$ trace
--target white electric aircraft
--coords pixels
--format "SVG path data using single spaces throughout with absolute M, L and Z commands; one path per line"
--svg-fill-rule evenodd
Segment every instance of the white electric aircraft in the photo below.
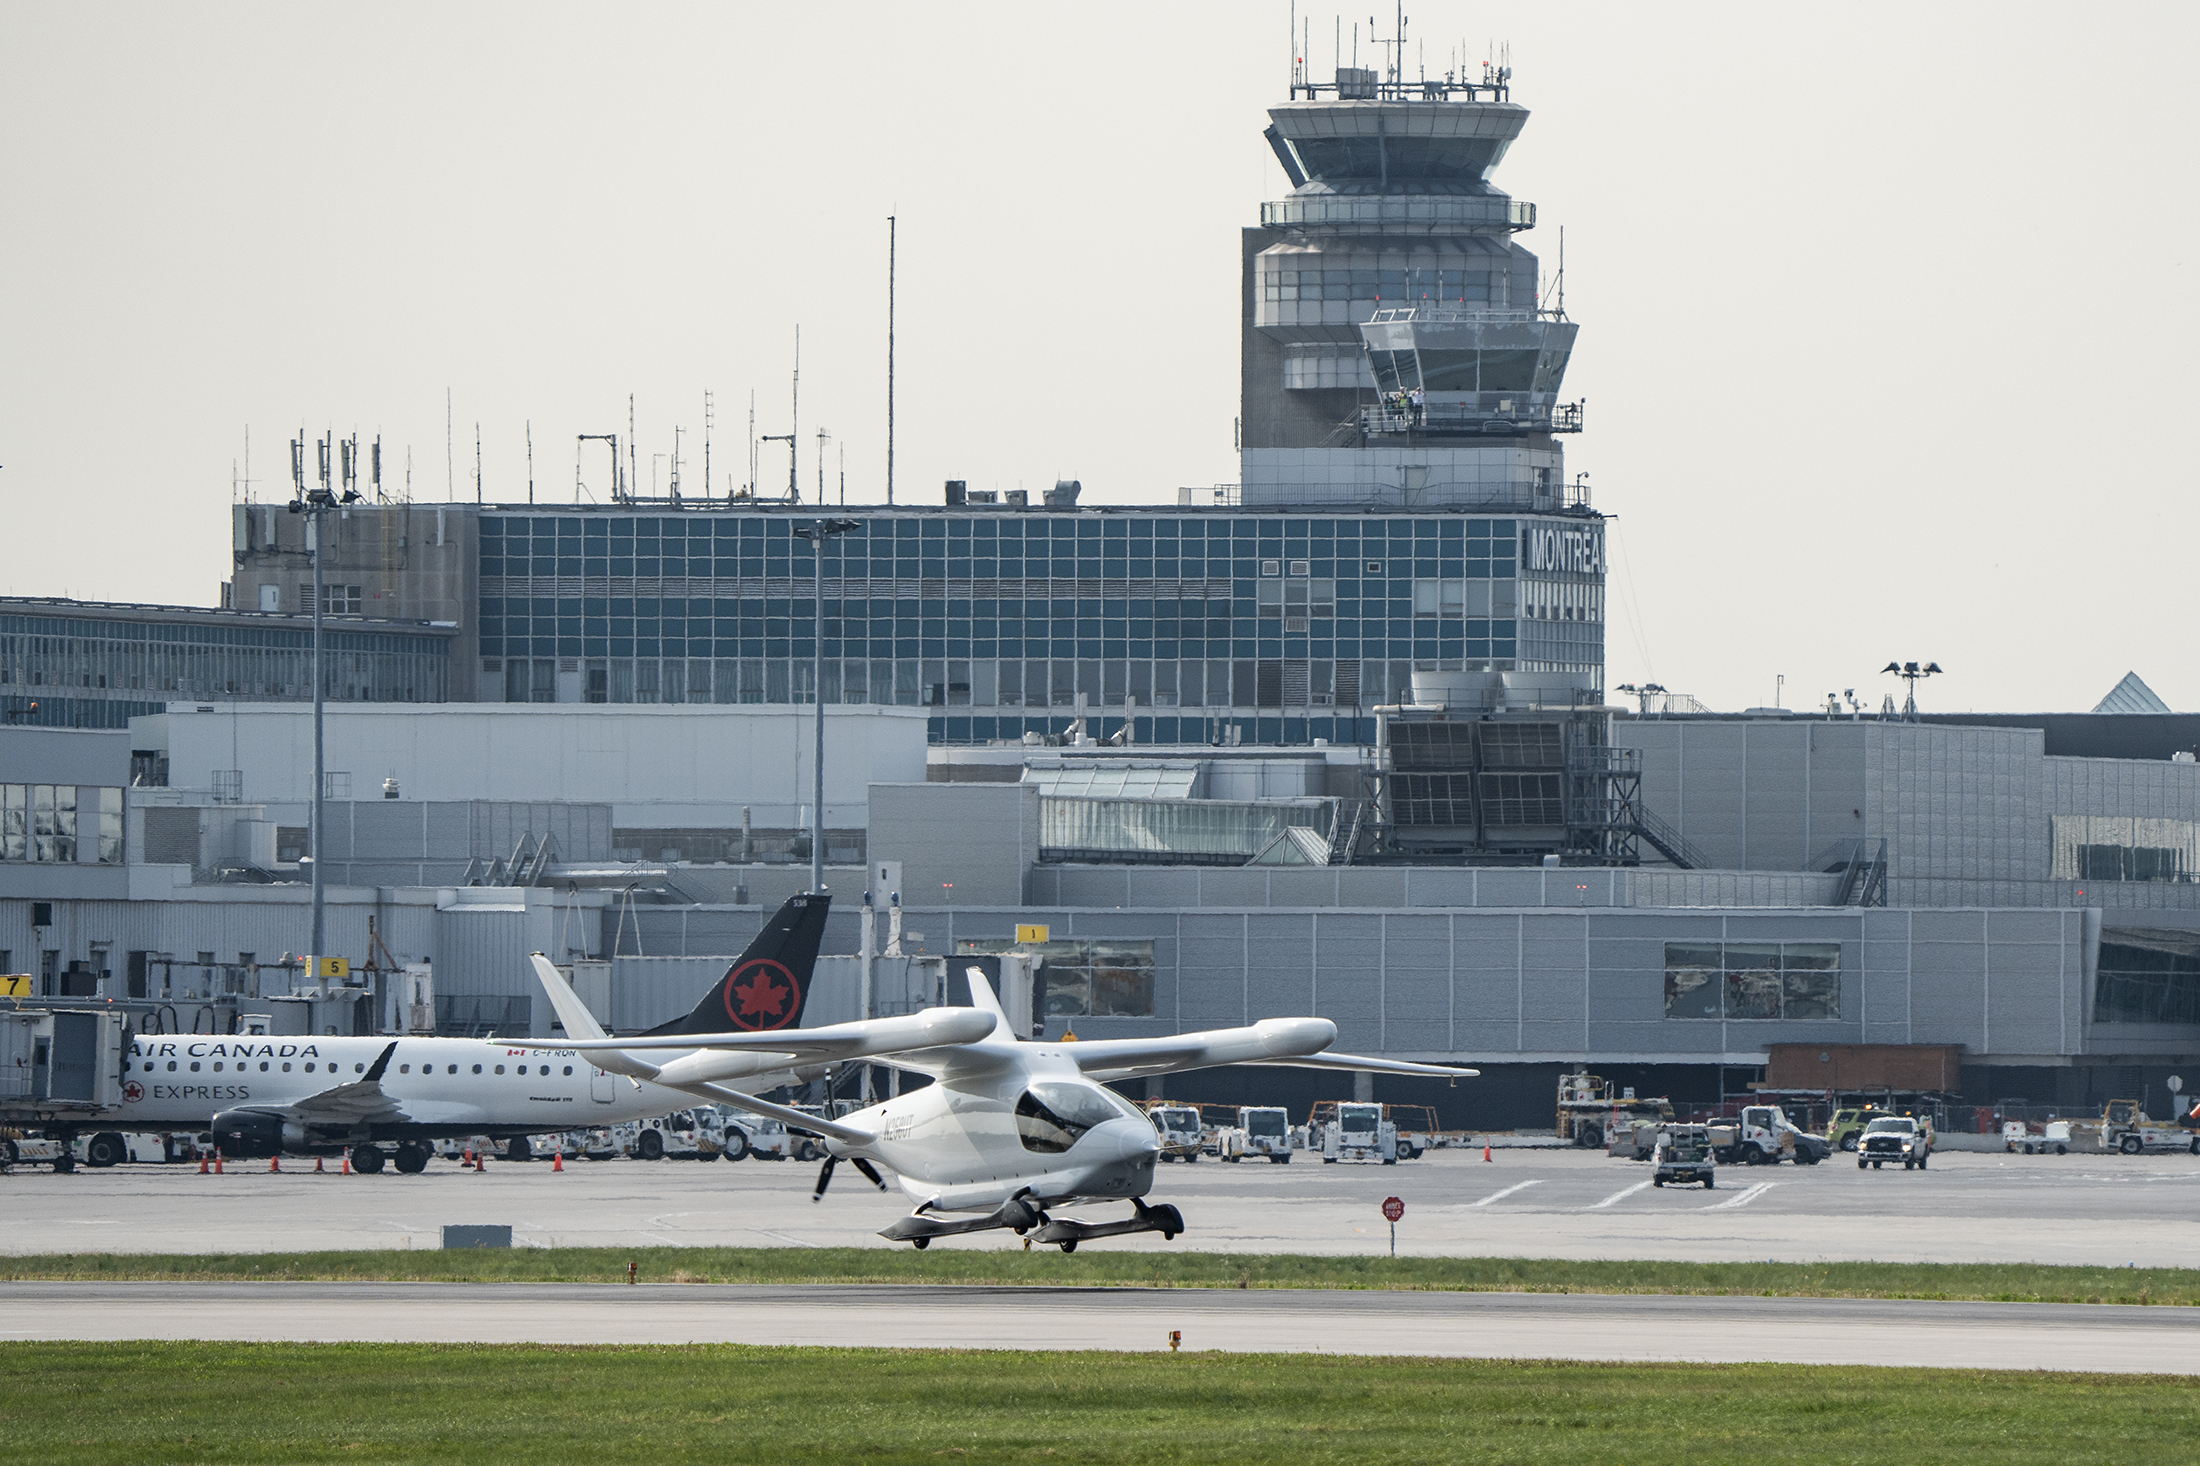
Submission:
M 1158 1134 L 1145 1116 L 1108 1088 L 1105 1083 L 1223 1065 L 1254 1064 L 1457 1079 L 1477 1070 L 1326 1053 L 1336 1025 L 1320 1017 L 1265 1019 L 1250 1026 L 1161 1037 L 1046 1044 L 1018 1040 L 995 994 L 977 968 L 967 974 L 974 1005 L 838 1026 L 840 1030 L 876 1029 L 896 1042 L 869 1048 L 869 1059 L 937 1081 L 835 1121 L 759 1100 L 714 1081 L 766 1056 L 704 1036 L 607 1038 L 554 966 L 538 956 L 535 969 L 576 1049 L 606 1069 L 776 1118 L 825 1137 L 828 1154 L 812 1200 L 821 1200 L 838 1161 L 845 1158 L 883 1191 L 880 1167 L 892 1172 L 917 1207 L 879 1235 L 923 1248 L 939 1236 L 1005 1227 L 1069 1251 L 1091 1238 L 1154 1230 L 1171 1239 L 1185 1227 L 1172 1205 L 1147 1206 L 1159 1150 Z M 1104 1222 L 1050 1216 L 1048 1207 L 1124 1199 L 1133 1207 L 1128 1219 Z M 836 1033 L 836 1029 L 772 1035 L 779 1045 Z M 650 1054 L 675 1045 L 693 1051 L 660 1066 Z M 938 1035 L 932 1047 L 914 1046 L 920 1031 Z

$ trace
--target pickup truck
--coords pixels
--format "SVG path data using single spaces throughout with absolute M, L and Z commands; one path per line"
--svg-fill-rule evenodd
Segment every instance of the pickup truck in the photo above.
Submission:
M 1737 1120 L 1714 1122 L 1708 1127 L 1709 1139 L 1722 1163 L 1775 1164 L 1785 1159 L 1797 1165 L 1814 1165 L 1831 1155 L 1831 1145 L 1825 1137 L 1801 1130 L 1790 1122 L 1779 1106 L 1759 1105 L 1743 1107 Z
M 1929 1125 L 1909 1116 L 1882 1116 L 1871 1121 L 1862 1133 L 1858 1153 L 1858 1169 L 1878 1169 L 1890 1161 L 1900 1161 L 1905 1170 L 1926 1168 L 1931 1148 L 1931 1133 Z

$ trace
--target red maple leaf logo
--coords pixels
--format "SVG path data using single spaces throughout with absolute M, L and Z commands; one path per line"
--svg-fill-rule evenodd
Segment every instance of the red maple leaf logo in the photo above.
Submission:
M 734 975 L 727 988 L 725 1002 L 729 1018 L 741 1029 L 775 1028 L 791 1016 L 798 989 L 790 972 L 776 961 L 760 960 L 744 967 Z
M 124 1098 L 129 1102 L 136 1102 L 142 1100 L 144 1093 L 143 1086 L 137 1081 L 133 1080 L 126 1083 L 123 1087 Z

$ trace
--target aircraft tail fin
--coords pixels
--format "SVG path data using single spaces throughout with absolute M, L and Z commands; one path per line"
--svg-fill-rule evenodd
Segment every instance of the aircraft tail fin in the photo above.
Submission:
M 971 1006 L 992 1014 L 1001 1022 L 996 1032 L 1008 1033 L 1008 1015 L 982 970 L 974 965 L 965 970 L 971 996 Z
M 719 1034 L 731 1031 L 767 1031 L 800 1027 L 831 899 L 827 893 L 795 895 L 784 904 L 720 980 L 687 1016 L 648 1031 L 652 1034 Z
M 547 956 L 537 952 L 530 957 L 540 982 L 568 1038 L 579 1040 L 607 1037 L 600 1024 L 574 991 L 563 975 Z

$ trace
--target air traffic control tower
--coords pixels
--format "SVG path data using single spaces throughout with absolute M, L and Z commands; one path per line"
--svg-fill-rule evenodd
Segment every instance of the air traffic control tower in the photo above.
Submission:
M 1567 485 L 1559 434 L 1581 430 L 1581 408 L 1559 400 L 1576 328 L 1561 312 L 1539 308 L 1539 260 L 1516 240 L 1535 224 L 1535 205 L 1514 201 L 1487 181 L 1529 115 L 1509 99 L 1509 70 L 1492 69 L 1475 82 L 1381 80 L 1373 70 L 1340 69 L 1334 82 L 1295 82 L 1290 102 L 1271 109 L 1266 136 L 1293 188 L 1287 197 L 1262 206 L 1261 227 L 1243 232 L 1242 494 L 1246 506 L 1337 504 L 1549 513 L 1587 509 L 1585 489 Z M 1421 406 L 1398 409 L 1392 394 L 1419 390 Z

